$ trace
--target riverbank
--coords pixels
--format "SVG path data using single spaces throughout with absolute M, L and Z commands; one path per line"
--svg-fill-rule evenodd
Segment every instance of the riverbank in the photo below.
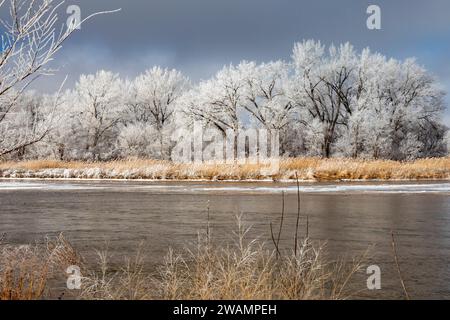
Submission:
M 145 160 L 127 160 L 104 162 L 70 162 L 46 160 L 15 162 L 0 162 L 0 178 L 27 179 L 97 179 L 156 180 L 179 180 L 228 181 L 272 181 L 295 180 L 298 175 L 299 180 L 308 181 L 372 180 L 391 181 L 398 180 L 450 180 L 450 157 L 403 162 L 380 160 L 371 161 L 350 159 L 289 158 L 281 160 L 278 170 L 272 172 L 270 165 L 252 164 L 231 165 L 223 164 L 177 164 L 167 161 Z

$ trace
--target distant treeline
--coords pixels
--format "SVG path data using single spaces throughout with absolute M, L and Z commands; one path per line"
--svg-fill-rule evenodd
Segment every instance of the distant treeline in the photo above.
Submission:
M 357 158 L 401 160 L 448 155 L 448 131 L 442 121 L 445 108 L 445 93 L 435 78 L 412 59 L 401 61 L 387 58 L 368 49 L 358 52 L 348 43 L 337 47 L 326 48 L 319 42 L 310 40 L 295 44 L 291 60 L 258 64 L 245 61 L 237 65 L 226 66 L 210 79 L 194 84 L 178 71 L 154 67 L 133 80 L 126 80 L 111 72 L 100 71 L 92 75 L 82 75 L 74 89 L 43 96 L 31 90 L 19 95 L 13 89 L 0 96 L 0 156 L 11 159 L 107 160 L 132 157 L 168 159 L 174 142 L 170 139 L 174 130 L 180 128 L 189 129 L 194 122 L 199 122 L 207 129 L 223 133 L 253 127 L 280 131 L 281 154 L 288 156 L 352 157 Z

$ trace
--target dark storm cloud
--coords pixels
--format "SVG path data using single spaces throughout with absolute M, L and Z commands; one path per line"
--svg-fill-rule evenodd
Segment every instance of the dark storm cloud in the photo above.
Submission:
M 371 0 L 326 0 L 146 0 L 78 0 L 67 0 L 65 6 L 76 4 L 80 6 L 83 16 L 99 10 L 122 8 L 122 12 L 98 17 L 83 25 L 82 31 L 74 36 L 59 54 L 57 62 L 63 74 L 69 74 L 72 83 L 80 73 L 93 72 L 98 69 L 110 69 L 126 76 L 133 76 L 146 68 L 156 64 L 180 69 L 195 80 L 208 77 L 224 64 L 236 63 L 243 59 L 262 61 L 278 59 L 289 59 L 293 43 L 305 39 L 317 39 L 327 44 L 349 41 L 359 49 L 369 46 L 374 50 L 395 58 L 417 57 L 418 61 L 438 76 L 450 90 L 450 0 Z M 369 4 L 378 4 L 382 11 L 382 31 L 371 31 L 366 28 L 366 10 Z M 55 87 L 55 78 L 42 86 L 49 85 Z

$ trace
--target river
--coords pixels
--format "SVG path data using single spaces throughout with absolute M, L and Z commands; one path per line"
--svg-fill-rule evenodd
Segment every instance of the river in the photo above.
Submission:
M 205 228 L 209 207 L 210 222 L 214 238 L 221 242 L 230 241 L 237 215 L 242 215 L 246 224 L 252 225 L 251 237 L 257 235 L 270 244 L 269 224 L 278 222 L 282 206 L 282 194 L 285 193 L 285 226 L 282 238 L 283 249 L 292 248 L 297 210 L 297 186 L 291 183 L 247 182 L 243 183 L 104 181 L 31 181 L 0 180 L 0 234 L 5 233 L 9 243 L 23 244 L 42 240 L 44 236 L 63 232 L 79 251 L 88 256 L 107 245 L 115 263 L 119 264 L 143 242 L 147 256 L 147 265 L 151 268 L 160 263 L 169 247 L 180 249 L 196 241 L 198 231 Z M 395 231 L 399 262 L 408 291 L 413 298 L 450 298 L 450 182 L 433 181 L 429 182 L 365 183 L 360 182 L 332 184 L 322 183 L 301 183 L 301 215 L 300 233 L 304 235 L 306 228 L 305 216 L 309 216 L 309 235 L 314 240 L 327 243 L 327 249 L 331 257 L 352 256 L 360 254 L 370 247 L 370 255 L 366 263 L 380 266 L 382 273 L 382 290 L 370 291 L 365 288 L 365 275 L 353 286 L 359 290 L 357 298 L 402 298 L 403 294 L 391 246 L 391 232 Z

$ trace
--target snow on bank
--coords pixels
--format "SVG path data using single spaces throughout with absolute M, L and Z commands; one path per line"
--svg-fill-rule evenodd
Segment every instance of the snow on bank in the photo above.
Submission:
M 290 184 L 275 184 L 272 186 L 266 183 L 239 183 L 213 182 L 209 183 L 181 182 L 161 183 L 149 182 L 91 181 L 28 181 L 0 180 L 0 192 L 5 191 L 35 190 L 62 191 L 105 191 L 148 192 L 163 193 L 167 192 L 176 193 L 279 193 L 283 192 L 288 193 L 297 193 L 297 186 Z M 412 194 L 429 193 L 450 194 L 450 182 L 441 182 L 439 183 L 391 183 L 387 184 L 383 183 L 364 183 L 316 184 L 301 185 L 299 188 L 302 193 L 373 193 L 404 193 Z
M 450 193 L 450 183 L 439 183 L 435 184 L 386 184 L 368 185 L 364 184 L 358 185 L 353 184 L 351 185 L 327 185 L 305 186 L 300 186 L 299 188 L 301 193 Z M 295 186 L 279 187 L 228 187 L 196 188 L 197 191 L 214 191 L 231 192 L 248 191 L 262 193 L 271 193 L 275 192 L 296 193 L 298 188 Z

